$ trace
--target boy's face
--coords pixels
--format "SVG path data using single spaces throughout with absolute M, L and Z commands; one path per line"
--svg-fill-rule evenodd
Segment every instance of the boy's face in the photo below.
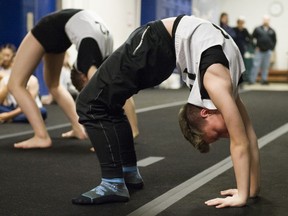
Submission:
M 209 144 L 214 142 L 218 140 L 220 138 L 228 138 L 229 136 L 224 120 L 221 114 L 217 111 L 213 111 L 213 113 L 210 113 L 205 116 L 205 122 L 206 122 L 202 129 L 203 134 L 204 132 L 203 140 L 207 143 Z

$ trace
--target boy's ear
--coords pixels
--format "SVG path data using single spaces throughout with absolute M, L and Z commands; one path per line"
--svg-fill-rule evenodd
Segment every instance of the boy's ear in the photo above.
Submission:
M 203 108 L 202 110 L 201 108 L 200 115 L 201 117 L 205 118 L 209 116 L 210 114 L 208 109 Z

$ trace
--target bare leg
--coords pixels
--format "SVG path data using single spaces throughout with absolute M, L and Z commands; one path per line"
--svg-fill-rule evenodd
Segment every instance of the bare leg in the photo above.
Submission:
M 14 144 L 14 147 L 19 148 L 46 148 L 51 146 L 52 142 L 50 137 L 46 129 L 45 124 L 41 116 L 39 109 L 36 104 L 34 100 L 29 93 L 26 88 L 27 83 L 34 70 L 40 61 L 44 54 L 44 50 L 37 40 L 34 37 L 31 33 L 28 33 L 21 44 L 14 59 L 14 63 L 12 67 L 12 72 L 9 80 L 8 87 L 12 94 L 13 94 L 22 110 L 27 117 L 34 131 L 34 136 L 27 140 Z
M 125 104 L 123 108 L 124 108 L 125 112 L 126 115 L 130 124 L 132 131 L 134 140 L 139 134 L 139 132 L 137 116 L 135 110 L 135 106 L 134 101 L 132 97 L 128 98 L 130 99 L 127 99 Z
M 84 127 L 78 123 L 78 116 L 76 112 L 76 108 L 75 103 L 71 95 L 64 87 L 59 84 L 60 75 L 65 53 L 59 54 L 45 54 L 44 59 L 44 78 L 49 89 L 49 91 L 52 95 L 54 99 L 57 103 L 62 109 L 70 121 L 72 126 L 72 130 L 68 132 L 62 134 L 62 137 L 69 138 L 73 138 L 75 137 L 79 139 L 86 139 L 87 137 Z

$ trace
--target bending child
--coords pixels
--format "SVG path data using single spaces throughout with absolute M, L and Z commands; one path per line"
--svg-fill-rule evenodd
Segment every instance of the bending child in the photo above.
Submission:
M 75 43 L 78 54 L 75 66 L 80 71 L 87 74 L 94 72 L 111 53 L 113 48 L 113 39 L 108 29 L 100 17 L 88 11 L 79 9 L 66 9 L 48 15 L 40 20 L 40 21 L 25 37 L 20 46 L 16 55 L 10 80 L 8 86 L 20 106 L 27 117 L 34 131 L 34 136 L 27 140 L 15 144 L 15 148 L 46 148 L 52 145 L 51 139 L 35 103 L 31 98 L 26 88 L 27 81 L 42 58 L 44 61 L 44 79 L 51 95 L 67 116 L 72 126 L 72 130 L 66 133 L 62 134 L 62 137 L 75 137 L 79 139 L 85 139 L 87 136 L 83 126 L 78 123 L 74 100 L 67 90 L 63 86 L 59 84 L 59 79 L 66 50 Z
M 75 204 L 96 204 L 108 202 L 124 202 L 129 200 L 130 196 L 127 187 L 143 188 L 144 183 L 136 165 L 137 161 L 131 129 L 122 108 L 126 100 L 143 89 L 158 85 L 170 76 L 176 66 L 181 72 L 184 80 L 191 89 L 187 104 L 180 113 L 180 120 L 185 137 L 198 149 L 202 152 L 207 152 L 210 144 L 221 138 L 230 138 L 230 148 L 237 184 L 235 189 L 227 190 L 221 193 L 226 197 L 213 199 L 206 202 L 207 205 L 213 205 L 219 208 L 231 206 L 244 206 L 248 198 L 256 196 L 259 192 L 260 184 L 259 152 L 255 133 L 245 108 L 238 93 L 238 88 L 242 75 L 245 70 L 241 55 L 232 38 L 221 28 L 207 21 L 191 16 L 179 16 L 148 23 L 147 25 L 137 28 L 130 36 L 124 44 L 120 47 L 104 62 L 79 95 L 76 105 L 80 123 L 84 125 L 96 152 L 101 168 L 102 177 L 100 184 L 93 189 L 80 195 L 71 201 Z

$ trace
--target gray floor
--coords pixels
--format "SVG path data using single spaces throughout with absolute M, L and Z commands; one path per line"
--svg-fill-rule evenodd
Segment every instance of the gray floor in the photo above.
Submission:
M 89 151 L 90 145 L 89 141 L 65 140 L 59 138 L 60 134 L 69 128 L 69 124 L 57 105 L 48 106 L 49 116 L 46 123 L 54 143 L 53 148 L 45 150 L 17 150 L 13 149 L 13 143 L 31 136 L 31 127 L 27 124 L 2 124 L 0 132 L 0 192 L 0 215 L 6 216 L 15 215 L 58 215 L 65 216 L 114 215 L 147 216 L 158 215 L 169 216 L 194 215 L 198 216 L 217 215 L 246 215 L 281 216 L 287 214 L 288 190 L 287 184 L 288 126 L 288 94 L 286 90 L 273 89 L 271 85 L 266 89 L 244 89 L 241 94 L 253 121 L 259 141 L 262 165 L 262 187 L 260 199 L 250 200 L 247 206 L 243 208 L 237 208 L 215 209 L 204 204 L 206 200 L 219 196 L 219 191 L 227 188 L 236 186 L 229 157 L 229 141 L 221 140 L 214 144 L 210 153 L 203 155 L 194 150 L 184 139 L 180 133 L 177 121 L 177 112 L 189 93 L 187 89 L 169 90 L 149 89 L 141 92 L 134 97 L 137 108 L 140 132 L 135 145 L 139 163 L 148 160 L 151 164 L 139 168 L 145 182 L 145 186 L 143 190 L 131 192 L 131 200 L 127 203 L 108 204 L 97 206 L 76 206 L 71 204 L 71 198 L 90 189 L 97 184 L 101 175 L 95 155 Z M 159 161 L 153 162 L 152 158 L 159 158 Z

